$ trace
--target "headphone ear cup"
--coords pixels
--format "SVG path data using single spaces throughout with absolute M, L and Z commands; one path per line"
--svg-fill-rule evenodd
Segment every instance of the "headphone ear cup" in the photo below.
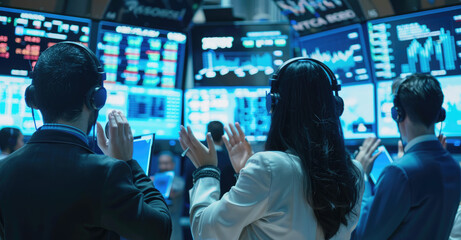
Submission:
M 391 115 L 394 121 L 396 121 L 398 123 L 403 121 L 405 117 L 405 112 L 403 111 L 404 110 L 398 107 L 394 106 L 391 109 Z
M 87 95 L 86 100 L 86 104 L 89 109 L 94 110 L 99 110 L 103 108 L 105 104 L 107 97 L 107 90 L 103 87 L 97 87 L 91 88 Z
M 439 116 L 437 122 L 441 122 L 445 121 L 446 117 L 446 110 L 442 107 L 440 111 Z
M 339 96 L 334 96 L 335 98 L 335 105 L 336 105 L 335 107 L 337 116 L 339 117 L 343 114 L 344 110 L 344 103 L 343 99 Z
M 268 113 L 272 113 L 274 110 L 276 105 L 277 105 L 280 98 L 280 95 L 277 93 L 267 93 L 266 96 L 266 108 Z
M 38 109 L 38 107 L 36 101 L 35 86 L 31 84 L 31 85 L 28 86 L 25 91 L 25 101 L 27 106 L 34 109 Z

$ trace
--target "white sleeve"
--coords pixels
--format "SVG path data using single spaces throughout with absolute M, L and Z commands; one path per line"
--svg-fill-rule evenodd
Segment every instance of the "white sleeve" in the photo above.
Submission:
M 266 214 L 271 184 L 271 169 L 267 159 L 262 159 L 260 154 L 256 154 L 249 159 L 245 166 L 241 171 L 237 182 L 235 186 L 219 200 L 220 190 L 219 181 L 211 177 L 199 179 L 190 191 L 190 199 L 191 207 L 190 211 L 191 229 L 194 239 L 238 239 L 244 227 L 261 218 Z

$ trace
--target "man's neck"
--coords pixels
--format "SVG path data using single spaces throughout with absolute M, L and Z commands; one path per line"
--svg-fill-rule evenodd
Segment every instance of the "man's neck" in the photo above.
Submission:
M 79 121 L 71 122 L 62 120 L 58 120 L 54 123 L 66 125 L 69 126 L 71 126 L 80 130 L 84 133 L 87 134 L 87 130 L 88 128 L 87 124 L 82 122 L 83 121 Z
M 416 138 L 420 136 L 427 135 L 435 135 L 434 128 L 433 126 L 429 128 L 419 125 L 421 126 L 411 126 L 407 129 L 406 133 L 407 143 Z

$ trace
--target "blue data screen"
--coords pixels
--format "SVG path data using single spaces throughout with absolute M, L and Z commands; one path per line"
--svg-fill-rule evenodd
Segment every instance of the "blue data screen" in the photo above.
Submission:
M 190 126 L 194 132 L 195 136 L 200 140 L 205 140 L 206 129 L 207 125 L 210 121 L 220 121 L 224 124 L 239 122 L 243 129 L 249 141 L 265 141 L 270 125 L 270 115 L 267 114 L 265 95 L 271 89 L 267 88 L 196 88 L 187 90 L 185 94 L 185 125 Z
M 310 35 L 304 37 L 299 40 L 299 45 L 301 49 L 302 56 L 309 57 L 320 61 L 327 65 L 335 74 L 338 80 L 343 84 L 356 82 L 371 81 L 371 73 L 367 55 L 366 45 L 364 39 L 362 26 L 358 24 L 354 25 L 324 32 Z
M 377 80 L 390 80 L 416 72 L 429 73 L 434 76 L 461 75 L 461 6 L 456 6 L 447 8 L 428 11 L 375 20 L 368 22 L 368 27 L 372 60 L 375 71 L 375 76 Z
M 343 86 L 339 94 L 344 99 L 344 112 L 340 118 L 345 139 L 359 139 L 369 137 L 375 135 L 375 115 L 374 92 L 374 85 L 370 83 L 366 84 L 361 84 L 357 85 Z

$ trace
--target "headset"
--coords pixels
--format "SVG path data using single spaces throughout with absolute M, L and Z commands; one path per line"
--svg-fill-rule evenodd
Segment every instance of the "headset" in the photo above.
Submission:
M 276 106 L 280 100 L 280 95 L 278 91 L 280 81 L 279 80 L 281 75 L 289 65 L 295 62 L 302 61 L 308 61 L 312 63 L 316 64 L 321 67 L 328 77 L 334 94 L 335 102 L 335 112 L 337 117 L 341 116 L 344 110 L 344 100 L 340 97 L 338 92 L 341 90 L 341 86 L 338 82 L 335 75 L 330 68 L 329 68 L 323 63 L 315 59 L 310 58 L 306 57 L 296 57 L 298 58 L 293 58 L 289 60 L 282 64 L 276 72 L 271 76 L 270 81 L 271 89 L 269 93 L 266 94 L 266 106 L 268 113 L 273 113 Z
M 79 43 L 75 42 L 68 41 L 64 41 L 56 44 L 66 44 L 74 46 L 82 50 L 88 56 L 89 56 L 97 70 L 97 84 L 88 91 L 85 96 L 85 103 L 87 107 L 91 110 L 97 111 L 104 107 L 107 97 L 107 90 L 104 88 L 103 83 L 106 78 L 106 75 L 101 64 L 95 54 L 85 46 Z M 27 106 L 33 109 L 39 109 L 40 107 L 37 102 L 36 97 L 36 90 L 33 81 L 33 72 L 29 75 L 32 80 L 32 84 L 27 87 L 25 91 L 25 100 Z
M 401 104 L 399 94 L 401 85 L 406 81 L 410 78 L 409 77 L 405 77 L 401 82 L 397 87 L 397 88 L 393 101 L 394 106 L 391 109 L 391 115 L 394 121 L 398 123 L 403 122 L 406 116 L 406 112 Z M 446 111 L 442 106 L 441 108 L 436 123 L 441 122 L 443 122 L 446 118 Z

